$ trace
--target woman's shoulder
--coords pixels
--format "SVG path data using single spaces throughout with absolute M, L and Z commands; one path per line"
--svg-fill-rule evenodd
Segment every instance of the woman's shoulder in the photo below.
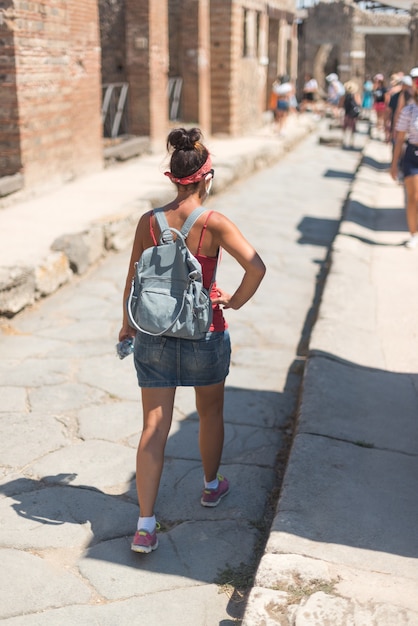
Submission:
M 418 111 L 418 107 L 415 102 L 408 102 L 403 108 L 401 112 L 405 116 L 411 115 L 415 112 L 413 111 Z
M 148 224 L 151 218 L 154 213 L 155 209 L 151 209 L 147 211 L 140 216 L 138 221 L 138 225 L 143 225 L 141 224 L 147 223 Z
M 223 231 L 231 226 L 234 226 L 234 222 L 224 214 L 216 210 L 212 210 L 210 214 L 209 218 L 207 222 L 207 227 L 215 232 L 219 232 Z
M 398 121 L 402 127 L 403 125 L 406 130 L 406 125 L 410 124 L 414 116 L 418 114 L 418 108 L 415 103 L 406 103 L 400 111 Z
M 216 226 L 221 225 L 228 219 L 225 215 L 218 211 L 214 210 L 208 209 L 210 211 L 210 215 L 208 221 L 208 225 Z
M 153 209 L 151 209 L 141 215 L 138 220 L 136 230 L 136 237 L 138 237 L 142 240 L 146 239 L 149 236 L 152 229 L 152 223 L 151 218 L 153 214 Z

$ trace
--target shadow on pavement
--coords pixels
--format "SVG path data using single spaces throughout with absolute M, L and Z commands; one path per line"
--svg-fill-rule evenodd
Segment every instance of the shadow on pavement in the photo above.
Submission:
M 278 497 L 280 470 L 286 463 L 278 457 L 288 454 L 290 423 L 296 409 L 302 369 L 291 364 L 283 393 L 230 386 L 226 388 L 225 413 L 225 444 L 221 470 L 230 478 L 231 491 L 218 508 L 204 508 L 200 504 L 203 477 L 198 445 L 198 418 L 196 412 L 189 412 L 186 418 L 173 421 L 172 430 L 166 447 L 166 459 L 155 512 L 162 528 L 159 534 L 160 549 L 149 555 L 134 554 L 130 549 L 130 542 L 136 526 L 137 508 L 134 475 L 125 493 L 115 495 L 90 485 L 72 483 L 78 478 L 76 463 L 70 472 L 47 476 L 39 480 L 20 478 L 1 485 L 0 490 L 9 498 L 3 502 L 8 511 L 8 527 L 13 528 L 6 540 L 10 546 L 30 550 L 65 547 L 82 553 L 77 560 L 77 567 L 83 577 L 103 596 L 113 600 L 171 589 L 192 587 L 199 583 L 227 585 L 232 589 L 228 604 L 228 615 L 235 619 L 243 614 L 246 599 L 245 590 L 241 593 L 240 586 L 250 585 L 274 515 L 273 499 Z
M 323 247 L 329 247 L 336 235 L 340 224 L 339 220 L 313 217 L 305 217 L 298 223 L 297 227 L 301 235 L 297 242 L 303 245 L 317 245 Z
M 407 560 L 418 558 L 418 536 L 416 532 L 418 505 L 416 494 L 418 465 L 418 373 L 399 373 L 359 366 L 322 351 L 313 351 L 307 366 L 304 381 L 304 392 L 297 435 L 294 442 L 284 490 L 273 529 L 286 534 L 271 547 L 275 552 L 284 541 L 289 551 L 297 550 L 299 538 L 310 541 L 302 543 L 304 555 L 330 557 L 348 565 L 360 564 L 366 553 L 347 551 L 347 547 L 367 550 L 368 568 L 390 573 L 398 565 L 392 555 L 405 557 L 403 575 L 416 573 L 416 563 Z
M 405 208 L 391 208 L 393 207 L 372 208 L 362 203 L 355 200 L 351 200 L 347 211 L 344 218 L 347 223 L 352 222 L 369 229 L 375 231 L 403 232 L 407 231 Z
M 363 157 L 361 165 L 367 167 L 380 171 L 387 170 L 390 166 L 390 162 L 387 162 L 377 161 L 371 157 L 367 155 Z
M 20 478 L 1 485 L 0 491 L 16 502 L 11 506 L 17 515 L 25 519 L 37 522 L 44 525 L 56 527 L 68 524 L 82 525 L 89 522 L 93 536 L 91 544 L 114 537 L 115 533 L 115 523 L 119 524 L 129 509 L 130 505 L 125 495 L 109 495 L 97 488 L 89 485 L 71 485 L 72 481 L 78 476 L 74 473 L 62 473 L 57 475 L 45 476 L 39 480 Z M 117 515 L 117 506 L 123 509 Z M 53 533 L 52 528 L 48 533 Z
M 405 241 L 392 243 L 393 242 L 384 242 L 372 240 L 366 237 L 364 237 L 350 233 L 345 233 L 345 236 L 355 239 L 365 244 L 382 247 L 402 247 L 405 245 Z
M 351 172 L 344 171 L 340 170 L 335 170 L 329 169 L 322 175 L 326 178 L 337 178 L 347 180 L 353 180 L 355 175 Z M 355 147 L 350 150 L 356 151 Z M 361 148 L 357 150 L 361 152 Z

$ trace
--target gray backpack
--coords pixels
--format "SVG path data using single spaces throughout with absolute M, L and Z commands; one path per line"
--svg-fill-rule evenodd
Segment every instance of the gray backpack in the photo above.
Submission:
M 208 331 L 212 320 L 212 305 L 208 291 L 203 287 L 202 268 L 199 262 L 186 246 L 186 239 L 194 223 L 206 209 L 199 207 L 189 215 L 180 231 L 168 225 L 163 209 L 153 210 L 161 232 L 159 244 L 144 250 L 139 260 L 135 265 L 135 271 L 127 306 L 131 326 L 142 332 L 156 336 L 169 336 L 187 339 L 200 339 Z M 215 279 L 215 271 L 211 285 Z

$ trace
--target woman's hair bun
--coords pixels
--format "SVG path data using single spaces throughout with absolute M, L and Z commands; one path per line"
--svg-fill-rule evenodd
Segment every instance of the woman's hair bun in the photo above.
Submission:
M 186 151 L 195 149 L 200 141 L 202 134 L 199 128 L 194 128 L 187 130 L 183 128 L 179 128 L 170 132 L 168 136 L 167 143 L 167 148 L 171 147 L 175 150 L 182 150 Z

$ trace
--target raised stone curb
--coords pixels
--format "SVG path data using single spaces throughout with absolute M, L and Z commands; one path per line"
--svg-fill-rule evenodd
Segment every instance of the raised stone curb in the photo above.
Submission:
M 24 184 L 24 179 L 22 174 L 14 174 L 16 175 L 6 176 L 0 177 L 0 198 L 11 194 L 22 189 Z
M 382 155 L 383 145 L 371 142 L 366 147 L 332 251 L 332 264 L 311 339 L 308 362 L 305 370 L 299 420 L 276 514 L 265 551 L 258 568 L 254 587 L 250 594 L 242 626 L 323 626 L 328 623 L 334 626 L 415 626 L 418 622 L 418 600 L 414 590 L 418 579 L 415 522 L 417 511 L 415 501 L 417 467 L 416 390 L 411 373 L 389 371 L 388 344 L 381 294 L 385 289 L 383 260 L 389 265 L 409 251 L 398 249 L 405 237 L 402 219 L 404 208 L 402 191 L 390 181 Z M 394 271 L 387 276 L 390 286 Z
M 0 314 L 9 318 L 25 307 L 34 303 L 36 290 L 35 272 L 34 268 L 28 267 L 0 267 Z
M 151 146 L 149 138 L 145 137 L 131 137 L 115 145 L 106 147 L 104 151 L 104 158 L 106 162 L 117 161 L 125 161 L 145 153 L 150 152 Z

